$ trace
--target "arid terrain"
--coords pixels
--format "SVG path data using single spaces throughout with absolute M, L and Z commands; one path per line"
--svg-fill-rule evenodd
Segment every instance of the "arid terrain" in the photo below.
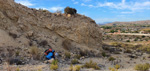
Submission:
M 132 22 L 134 26 L 127 27 L 127 25 L 119 26 L 123 24 L 115 25 L 108 25 L 100 26 L 96 24 L 94 20 L 86 16 L 73 12 L 73 14 L 68 14 L 68 12 L 62 13 L 52 13 L 47 10 L 39 9 L 39 10 L 27 7 L 20 4 L 14 2 L 14 0 L 0 0 L 0 60 L 3 60 L 0 63 L 0 71 L 148 71 L 150 67 L 150 36 L 140 35 L 125 35 L 130 33 L 133 34 L 136 32 L 136 34 L 145 34 L 149 35 L 149 21 L 143 22 Z M 44 51 L 49 48 L 54 49 L 58 54 L 55 60 L 51 63 L 46 63 L 45 60 Z M 135 28 L 135 25 L 139 23 L 147 23 L 146 25 L 144 24 Z M 119 33 L 127 33 L 122 35 Z M 74 8 L 73 11 L 77 11 Z M 68 8 L 71 9 L 73 8 Z

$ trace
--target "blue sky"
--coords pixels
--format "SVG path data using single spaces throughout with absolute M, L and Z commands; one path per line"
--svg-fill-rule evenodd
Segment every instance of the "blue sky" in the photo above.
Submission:
M 15 2 L 22 4 L 28 7 L 33 8 L 39 9 L 40 8 L 49 10 L 51 12 L 57 12 L 55 11 L 59 10 L 63 11 L 64 8 L 68 6 L 73 8 L 77 9 L 78 13 L 85 15 L 92 18 L 93 19 L 98 23 L 110 22 L 121 21 L 133 21 L 146 20 L 150 20 L 150 0 L 15 0 Z

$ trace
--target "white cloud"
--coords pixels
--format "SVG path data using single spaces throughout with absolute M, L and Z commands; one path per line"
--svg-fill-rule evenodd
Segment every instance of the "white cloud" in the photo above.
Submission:
M 19 3 L 26 6 L 32 6 L 35 5 L 28 0 L 15 0 L 15 2 Z
M 95 5 L 93 5 L 89 4 L 89 5 L 82 3 L 81 6 L 85 6 L 98 8 L 101 7 L 107 7 L 115 9 L 126 10 L 131 10 L 128 12 L 120 12 L 123 13 L 132 13 L 136 12 L 140 10 L 145 10 L 150 9 L 150 1 L 136 2 L 126 2 L 126 0 L 121 0 L 121 2 L 120 3 L 108 2 L 103 3 L 99 2 Z
M 54 12 L 56 12 L 57 10 L 61 10 L 65 8 L 63 7 L 50 7 L 52 8 L 48 8 L 46 9 Z
M 80 2 L 74 2 L 74 4 L 78 4 Z
M 81 6 L 88 6 L 83 3 L 81 3 Z
M 136 13 L 133 11 L 125 11 L 120 13 L 124 14 L 127 14 Z

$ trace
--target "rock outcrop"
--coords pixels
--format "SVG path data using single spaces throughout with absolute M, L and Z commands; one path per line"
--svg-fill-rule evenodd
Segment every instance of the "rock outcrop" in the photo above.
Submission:
M 15 3 L 13 0 L 0 0 L 0 48 L 6 48 L 8 47 L 25 49 L 26 47 L 27 49 L 31 46 L 35 46 L 43 48 L 48 48 L 50 47 L 54 49 L 59 51 L 63 51 L 64 49 L 62 45 L 62 42 L 65 40 L 69 40 L 71 44 L 70 48 L 73 49 L 79 48 L 80 49 L 91 49 L 96 51 L 97 50 L 102 50 L 101 46 L 102 44 L 101 40 L 102 38 L 101 32 L 98 26 L 95 22 L 95 21 L 85 16 L 78 14 L 68 17 L 66 15 L 62 14 L 50 13 L 49 11 L 45 10 L 38 10 L 30 8 L 27 8 L 27 7 L 20 4 Z

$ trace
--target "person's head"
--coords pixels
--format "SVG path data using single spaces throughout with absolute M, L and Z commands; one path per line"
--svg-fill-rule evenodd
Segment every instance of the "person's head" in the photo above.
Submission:
M 52 49 L 49 49 L 50 52 L 52 52 Z

